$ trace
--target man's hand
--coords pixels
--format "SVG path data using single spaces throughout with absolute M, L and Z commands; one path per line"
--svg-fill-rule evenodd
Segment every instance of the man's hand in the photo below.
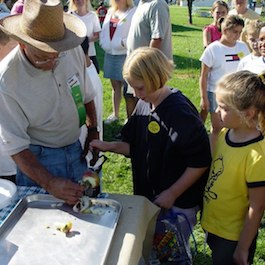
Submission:
M 57 198 L 64 200 L 67 204 L 72 205 L 73 205 L 78 202 L 78 200 L 82 197 L 84 189 L 84 187 L 78 184 L 71 181 L 71 180 L 55 177 L 51 179 L 50 179 L 46 188 L 47 191 L 51 194 Z
M 63 200 L 67 203 L 72 205 L 76 203 L 82 195 L 84 188 L 80 185 L 69 180 L 54 176 L 39 162 L 35 156 L 29 149 L 25 149 L 19 153 L 12 156 L 15 162 L 22 172 L 23 172 L 40 186 L 42 187 L 55 197 Z

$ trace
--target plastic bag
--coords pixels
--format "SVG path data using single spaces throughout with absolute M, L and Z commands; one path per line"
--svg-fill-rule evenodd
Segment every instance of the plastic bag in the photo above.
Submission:
M 161 213 L 157 220 L 154 238 L 153 243 L 153 257 L 151 259 L 149 264 L 159 264 L 158 261 L 162 264 L 179 265 L 192 265 L 192 254 L 189 245 L 187 244 L 183 234 L 181 230 L 181 222 L 187 222 L 188 225 L 195 244 L 195 252 L 196 250 L 196 242 L 194 237 L 192 231 L 190 224 L 185 214 L 181 213 L 177 213 L 169 210 L 165 214 Z

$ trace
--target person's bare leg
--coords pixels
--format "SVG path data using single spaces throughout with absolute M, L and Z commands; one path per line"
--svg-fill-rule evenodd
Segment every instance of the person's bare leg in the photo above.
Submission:
M 122 95 L 122 90 L 123 82 L 121 81 L 115 80 L 111 80 L 112 90 L 113 88 L 112 94 L 112 98 L 113 114 L 118 118 L 119 118 L 119 114 L 120 106 Z

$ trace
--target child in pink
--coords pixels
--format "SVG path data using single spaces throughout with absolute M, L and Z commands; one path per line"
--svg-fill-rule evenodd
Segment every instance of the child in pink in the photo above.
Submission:
M 225 17 L 228 13 L 228 6 L 226 2 L 219 0 L 218 0 L 214 2 L 212 7 L 211 12 L 212 15 L 214 20 L 212 24 L 209 25 L 204 27 L 203 32 L 203 43 L 205 49 L 210 43 L 211 43 L 216 40 L 219 40 L 221 37 L 221 32 L 220 27 L 218 21 L 220 17 Z

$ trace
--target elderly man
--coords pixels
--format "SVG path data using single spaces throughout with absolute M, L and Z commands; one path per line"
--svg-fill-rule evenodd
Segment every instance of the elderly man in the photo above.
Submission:
M 86 35 L 86 28 L 82 21 L 72 15 L 63 13 L 63 8 L 59 0 L 26 0 L 23 13 L 15 16 L 6 17 L 0 21 L 0 26 L 2 30 L 18 41 L 19 45 L 1 62 L 0 79 L 0 138 L 3 144 L 5 152 L 13 158 L 18 167 L 17 178 L 17 185 L 33 185 L 40 186 L 56 197 L 64 200 L 70 204 L 76 203 L 82 194 L 84 188 L 77 183 L 82 177 L 87 168 L 87 164 L 84 158 L 87 152 L 87 148 L 83 151 L 79 142 L 80 128 L 86 121 L 88 128 L 87 144 L 92 139 L 98 138 L 96 113 L 93 99 L 96 92 L 88 86 L 84 53 L 80 46 Z

